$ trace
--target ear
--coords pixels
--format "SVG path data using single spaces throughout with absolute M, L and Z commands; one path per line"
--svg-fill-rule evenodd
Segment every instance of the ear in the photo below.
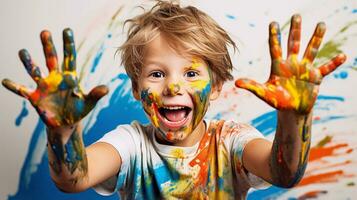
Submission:
M 222 83 L 217 83 L 212 87 L 211 91 L 210 100 L 216 100 L 219 96 L 222 89 L 222 85 L 223 87 Z

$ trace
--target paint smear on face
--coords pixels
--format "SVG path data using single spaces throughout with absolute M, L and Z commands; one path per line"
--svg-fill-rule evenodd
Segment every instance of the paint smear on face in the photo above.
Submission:
M 164 105 L 164 104 L 160 95 L 158 92 L 152 91 L 148 88 L 141 91 L 141 98 L 144 109 L 153 125 L 158 128 L 160 133 L 169 141 L 178 140 L 186 138 L 198 125 L 202 120 L 208 108 L 209 104 L 209 99 L 211 91 L 211 85 L 210 80 L 196 80 L 192 81 L 182 82 L 176 84 L 172 84 L 167 87 L 169 91 L 172 96 L 176 95 L 177 88 L 180 88 L 188 93 L 191 98 L 193 103 L 192 116 L 191 122 L 187 125 L 182 127 L 177 131 L 167 130 L 164 128 L 164 124 L 160 121 L 158 115 L 160 114 L 158 109 Z M 190 69 L 195 69 L 203 65 L 195 59 L 193 59 Z M 206 69 L 209 70 L 209 68 Z

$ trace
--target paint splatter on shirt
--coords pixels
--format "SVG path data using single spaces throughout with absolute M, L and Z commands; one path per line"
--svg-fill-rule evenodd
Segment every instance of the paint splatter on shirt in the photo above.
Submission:
M 242 156 L 243 150 L 246 144 L 253 139 L 264 137 L 254 128 L 246 124 L 242 124 L 231 121 L 211 121 L 203 137 L 198 143 L 191 147 L 179 147 L 160 144 L 156 141 L 155 134 L 155 129 L 150 125 L 144 126 L 135 121 L 130 125 L 121 125 L 101 138 L 98 142 L 105 142 L 114 146 L 118 151 L 122 159 L 122 165 L 119 173 L 117 177 L 113 177 L 93 188 L 100 194 L 107 195 L 117 191 L 122 199 L 245 199 L 248 189 L 252 187 L 257 188 L 268 185 L 263 180 L 243 169 L 242 164 Z

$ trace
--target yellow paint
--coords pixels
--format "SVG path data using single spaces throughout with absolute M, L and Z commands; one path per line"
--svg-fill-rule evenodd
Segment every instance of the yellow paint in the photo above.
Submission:
M 310 74 L 308 70 L 306 70 L 305 73 L 301 74 L 300 77 L 301 79 L 305 80 L 309 80 L 309 74 Z
M 300 102 L 299 93 L 296 87 L 296 82 L 292 79 L 287 79 L 286 84 L 286 88 L 290 93 L 292 97 L 291 104 L 294 108 L 298 108 L 298 106 Z
M 197 80 L 189 83 L 191 87 L 195 88 L 201 91 L 205 88 L 206 88 L 206 87 L 209 83 L 209 81 L 205 80 Z
M 185 154 L 183 150 L 184 149 L 177 148 L 173 148 L 175 149 L 172 149 L 170 153 L 173 157 L 178 158 L 185 158 Z
M 51 71 L 48 77 L 43 80 L 46 82 L 46 83 L 48 87 L 48 92 L 53 92 L 57 90 L 58 90 L 58 86 L 61 82 L 63 78 L 63 77 L 60 73 L 55 71 Z
M 155 127 L 159 127 L 159 123 L 158 118 L 156 113 L 154 114 L 153 114 L 151 118 L 152 118 L 153 124 Z
M 192 67 L 192 69 L 196 69 L 201 66 L 203 65 L 201 64 L 203 63 L 199 62 L 197 58 L 193 58 L 192 61 L 191 69 Z

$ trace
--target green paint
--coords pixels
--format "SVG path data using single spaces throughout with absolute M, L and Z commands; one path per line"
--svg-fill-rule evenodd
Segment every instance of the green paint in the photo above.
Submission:
M 314 66 L 319 66 L 329 60 L 334 56 L 343 52 L 341 49 L 342 45 L 347 41 L 347 37 L 343 37 L 342 39 L 338 40 L 331 40 L 325 43 L 322 47 L 318 53 L 316 57 L 316 62 L 314 62 Z M 334 36 L 333 38 L 335 38 Z
M 317 60 L 314 64 L 314 66 L 318 66 L 322 64 L 330 59 L 334 56 L 338 54 L 343 52 L 341 49 L 341 47 L 345 44 L 348 39 L 348 37 L 347 36 L 341 37 L 341 34 L 344 33 L 353 26 L 357 24 L 357 21 L 352 21 L 347 23 L 345 24 L 347 25 L 343 26 L 332 38 L 334 38 L 330 40 L 323 45 L 316 58 L 317 58 Z
M 347 183 L 347 186 L 355 186 L 355 183 L 354 182 L 351 182 Z
M 329 135 L 325 136 L 321 141 L 320 140 L 316 146 L 317 148 L 325 146 L 327 143 L 331 142 L 332 138 L 332 136 Z
M 350 27 L 357 24 L 357 19 L 356 21 L 352 21 L 346 24 L 339 32 L 340 33 L 342 33 L 349 29 Z

